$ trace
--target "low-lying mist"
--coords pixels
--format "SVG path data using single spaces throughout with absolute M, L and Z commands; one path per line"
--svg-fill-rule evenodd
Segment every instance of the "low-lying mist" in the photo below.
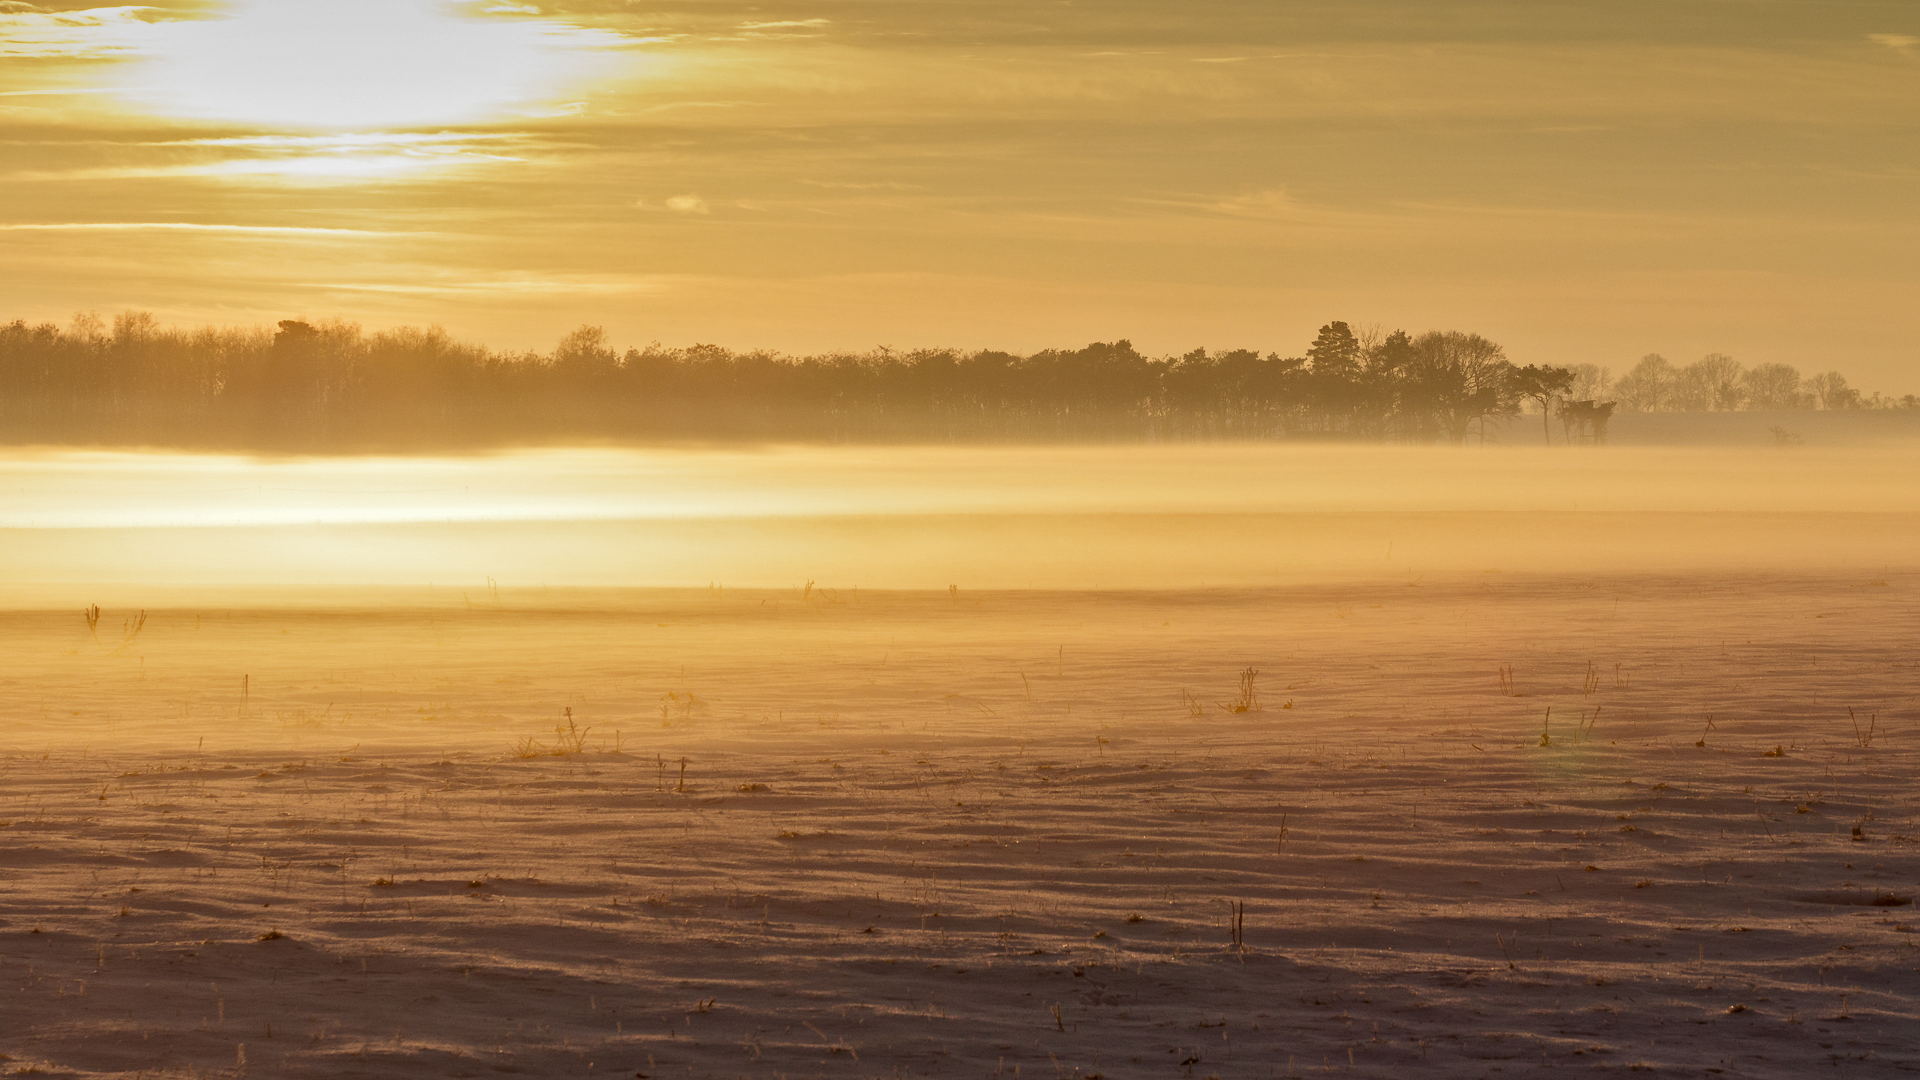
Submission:
M 1419 448 L 1326 444 L 1187 444 L 1171 446 L 929 447 L 784 447 L 755 450 L 546 449 L 470 457 L 270 458 L 164 453 L 26 452 L 0 464 L 0 550 L 15 594 L 75 582 L 177 587 L 247 584 L 509 587 L 822 585 L 875 588 L 1164 588 L 1451 572 L 1625 572 L 1682 569 L 1862 569 L 1910 562 L 1912 528 L 1920 513 L 1920 448 Z

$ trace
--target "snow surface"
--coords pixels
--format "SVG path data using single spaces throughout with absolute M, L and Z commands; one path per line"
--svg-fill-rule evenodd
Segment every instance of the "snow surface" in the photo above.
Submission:
M 454 600 L 222 599 L 158 609 L 128 642 L 130 610 L 106 612 L 93 636 L 75 611 L 0 613 L 0 1049 L 6 1069 L 56 1076 L 886 1076 L 1025 1077 L 1522 1076 L 1571 1070 L 1733 1077 L 1876 1076 L 1920 1072 L 1920 947 L 1911 900 L 1920 887 L 1919 579 L 1754 575 L 1580 579 L 1490 575 L 1313 588 L 1118 593 L 532 592 Z M 580 753 L 555 754 L 567 714 L 585 734 Z M 1260 702 L 1231 711 L 1248 666 Z

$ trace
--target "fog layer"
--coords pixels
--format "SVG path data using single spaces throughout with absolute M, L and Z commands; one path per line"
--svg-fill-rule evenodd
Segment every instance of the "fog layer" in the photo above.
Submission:
M 1783 447 L 1762 449 L 1431 449 L 1322 445 L 1188 445 L 1171 447 L 779 448 L 757 451 L 563 450 L 463 458 L 265 459 L 200 455 L 49 452 L 15 455 L 0 466 L 0 552 L 12 590 L 71 582 L 196 586 L 236 583 L 435 585 L 451 587 L 797 585 L 814 579 L 824 587 L 1172 587 L 1453 571 L 1623 572 L 1710 567 L 1862 569 L 1908 563 L 1920 501 L 1920 450 Z

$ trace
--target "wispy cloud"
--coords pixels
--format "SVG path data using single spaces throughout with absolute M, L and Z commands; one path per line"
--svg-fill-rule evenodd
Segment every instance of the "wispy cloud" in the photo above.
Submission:
M 254 149 L 325 151 L 348 151 L 375 148 L 410 147 L 444 147 L 471 148 L 482 145 L 532 142 L 537 136 L 518 132 L 490 132 L 481 134 L 462 132 L 373 132 L 323 135 L 259 135 L 199 138 L 142 142 L 127 145 L 155 147 L 228 147 Z
M 173 222 L 60 222 L 56 223 L 0 223 L 0 232 L 85 232 L 164 231 L 240 234 L 245 235 L 376 238 L 399 236 L 426 237 L 440 234 L 424 232 L 400 232 L 360 229 L 298 226 L 270 226 Z
M 69 147 L 111 147 L 123 161 L 137 150 L 195 151 L 187 161 L 182 153 L 169 154 L 164 161 L 42 169 L 24 168 L 0 173 L 0 180 L 39 182 L 63 180 L 127 180 L 182 177 L 314 179 L 380 177 L 529 161 L 537 137 L 523 133 L 396 132 L 309 136 L 273 134 L 141 140 L 81 140 L 37 141 L 18 145 Z
M 710 214 L 710 207 L 704 199 L 692 194 L 686 194 L 667 198 L 664 203 L 668 209 L 680 214 Z
M 659 292 L 668 287 L 669 279 L 663 276 L 656 278 L 547 278 L 507 277 L 477 280 L 445 280 L 426 282 L 317 282 L 295 283 L 296 288 L 410 296 L 441 296 L 455 298 L 495 295 L 550 296 L 608 296 Z
M 745 22 L 739 24 L 739 29 L 750 30 L 789 29 L 812 29 L 829 25 L 830 21 L 822 17 L 802 20 L 788 20 Z
M 115 93 L 118 89 L 113 87 L 72 87 L 70 88 L 53 88 L 6 91 L 0 92 L 0 97 L 62 96 Z
M 66 11 L 47 11 L 18 1 L 0 4 L 0 57 L 31 58 L 100 59 L 135 56 L 149 50 L 153 43 L 152 24 L 170 18 L 162 9 L 143 6 L 106 7 Z
M 824 181 L 809 179 L 801 179 L 802 184 L 818 188 L 836 190 L 869 191 L 883 190 L 888 191 L 915 191 L 924 190 L 924 186 L 890 181 L 874 181 L 852 182 Z
M 721 36 L 715 40 L 767 41 L 778 42 L 821 37 L 830 20 L 821 18 L 814 19 L 751 21 L 738 24 L 736 34 L 729 36 Z
M 1912 35 L 1888 33 L 1867 34 L 1868 40 L 1889 48 L 1901 53 L 1911 55 L 1915 47 L 1920 45 L 1920 38 Z
M 1206 213 L 1240 218 L 1301 223 L 1326 221 L 1330 215 L 1328 208 L 1310 206 L 1284 189 L 1274 188 L 1189 202 L 1173 201 L 1165 205 L 1180 205 Z
M 227 179 L 273 178 L 320 181 L 386 178 L 432 170 L 523 162 L 524 158 L 466 152 L 433 155 L 399 154 L 315 155 L 235 159 L 196 163 L 138 166 L 103 166 L 58 170 L 25 170 L 0 176 L 0 180 L 22 182 L 188 178 Z

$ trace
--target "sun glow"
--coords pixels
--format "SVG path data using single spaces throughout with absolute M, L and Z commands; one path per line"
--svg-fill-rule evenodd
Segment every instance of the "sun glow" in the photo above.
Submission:
M 143 108 L 174 117 L 231 120 L 303 129 L 376 129 L 435 123 L 478 122 L 516 114 L 549 113 L 566 108 L 565 98 L 605 72 L 618 36 L 554 21 L 474 13 L 464 5 L 428 0 L 235 0 L 222 18 L 165 24 L 155 53 L 127 89 Z

